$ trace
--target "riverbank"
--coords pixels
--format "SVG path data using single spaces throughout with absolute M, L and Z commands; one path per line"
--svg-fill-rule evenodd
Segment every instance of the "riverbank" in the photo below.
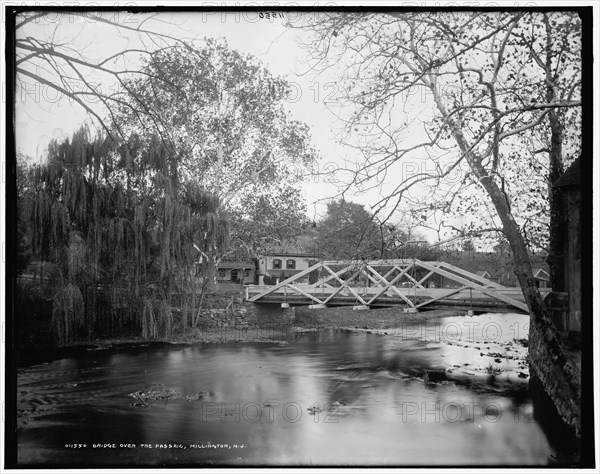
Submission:
M 149 340 L 141 337 L 131 336 L 74 341 L 59 347 L 64 348 L 75 347 L 102 348 L 144 344 L 151 342 L 170 344 L 187 344 L 238 342 L 279 343 L 290 342 L 290 335 L 322 329 L 369 330 L 393 329 L 451 316 L 464 316 L 466 311 L 439 310 L 417 313 L 403 313 L 401 308 L 382 308 L 370 310 L 354 311 L 348 306 L 317 309 L 309 309 L 305 307 L 294 307 L 295 317 L 272 315 L 260 317 L 252 324 L 228 327 L 217 326 L 188 329 L 184 332 L 175 332 L 168 337 Z
M 404 313 L 402 307 L 392 307 L 364 310 L 354 310 L 348 306 L 335 307 L 319 309 L 310 309 L 306 307 L 295 307 L 295 325 L 299 327 L 353 329 L 384 329 L 399 328 L 408 324 L 417 324 L 445 317 L 466 315 L 467 311 L 451 310 L 436 310 L 413 313 Z
M 57 358 L 66 357 L 69 353 L 99 351 L 110 349 L 124 349 L 147 346 L 149 344 L 186 345 L 218 343 L 259 343 L 284 345 L 294 341 L 297 335 L 322 329 L 374 330 L 400 328 L 450 316 L 465 315 L 465 311 L 439 310 L 416 313 L 404 313 L 401 308 L 395 307 L 381 308 L 369 310 L 354 310 L 346 306 L 311 309 L 304 307 L 295 307 L 292 311 L 279 308 L 271 308 L 267 311 L 256 311 L 252 303 L 237 303 L 235 312 L 247 315 L 255 314 L 243 323 L 215 324 L 215 316 L 226 321 L 224 309 L 208 309 L 219 314 L 206 317 L 211 321 L 203 320 L 198 328 L 188 328 L 184 331 L 174 331 L 167 337 L 148 339 L 136 335 L 130 334 L 113 337 L 101 337 L 89 339 L 79 339 L 63 345 L 46 347 L 43 351 L 26 347 L 19 351 L 18 364 L 21 366 Z
M 443 347 L 445 363 L 429 367 L 421 376 L 427 382 L 454 381 L 460 383 L 473 383 L 497 390 L 508 390 L 529 381 L 529 369 L 527 361 L 527 315 L 486 314 L 477 316 L 467 316 L 465 311 L 439 310 L 415 313 L 403 313 L 402 308 L 394 307 L 366 310 L 354 310 L 349 307 L 334 307 L 319 309 L 297 307 L 292 310 L 273 309 L 257 315 L 251 324 L 238 325 L 225 327 L 216 325 L 172 333 L 169 337 L 150 340 L 139 337 L 100 338 L 89 340 L 81 340 L 40 353 L 22 354 L 19 366 L 39 362 L 40 357 L 54 359 L 64 357 L 73 352 L 87 353 L 112 349 L 132 349 L 161 344 L 169 346 L 222 343 L 259 343 L 285 345 L 292 343 L 303 334 L 323 330 L 341 330 L 385 336 L 392 339 L 418 339 L 425 345 Z

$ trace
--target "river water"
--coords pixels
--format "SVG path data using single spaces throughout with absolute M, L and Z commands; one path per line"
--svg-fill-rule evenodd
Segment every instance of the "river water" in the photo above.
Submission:
M 127 350 L 90 351 L 84 355 L 21 368 L 18 377 L 18 460 L 21 466 L 91 467 L 112 466 L 308 465 L 547 465 L 554 454 L 533 414 L 532 404 L 524 383 L 509 392 L 490 381 L 489 370 L 482 370 L 487 357 L 469 346 L 490 341 L 428 338 L 416 331 L 384 334 L 327 330 L 295 335 L 289 344 L 267 343 L 230 343 L 183 346 L 154 345 Z M 480 375 L 477 383 L 427 383 L 423 379 L 424 369 L 459 366 L 460 351 L 470 351 L 472 363 L 462 362 Z M 132 397 L 135 392 L 148 394 L 153 390 L 168 394 L 169 399 Z M 445 326 L 460 320 L 448 318 Z M 479 357 L 481 368 L 473 367 Z

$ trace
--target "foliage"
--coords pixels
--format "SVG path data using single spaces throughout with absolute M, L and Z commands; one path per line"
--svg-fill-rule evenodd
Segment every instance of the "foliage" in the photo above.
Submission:
M 68 98 L 69 102 L 80 107 L 102 127 L 109 136 L 123 136 L 123 131 L 105 118 L 106 113 L 109 117 L 118 105 L 127 105 L 122 96 L 132 92 L 128 88 L 127 77 L 145 74 L 135 66 L 136 57 L 151 55 L 154 51 L 178 45 L 186 45 L 193 39 L 165 32 L 165 20 L 158 14 L 135 13 L 119 11 L 79 11 L 71 10 L 67 12 L 35 10 L 17 11 L 8 13 L 9 21 L 14 21 L 15 34 L 14 43 L 16 82 L 23 92 L 28 93 L 34 90 L 38 98 L 41 90 L 49 97 Z M 159 117 L 162 111 L 142 107 L 130 107 L 128 113 L 133 116 Z M 97 50 L 89 52 L 90 39 L 97 35 L 123 41 L 105 41 L 100 56 Z M 80 27 L 78 34 L 73 35 L 73 26 Z
M 30 263 L 31 255 L 31 250 L 28 241 L 28 225 L 23 204 L 23 198 L 28 191 L 27 188 L 27 157 L 19 153 L 17 156 L 16 177 L 17 183 L 17 212 L 16 216 L 17 220 L 15 227 L 16 235 L 16 275 L 20 276 Z
M 273 194 L 266 193 L 254 196 L 243 205 L 230 211 L 230 219 L 234 224 L 232 225 L 230 250 L 239 259 L 247 259 L 271 250 L 275 246 L 294 246 L 298 244 L 309 225 L 305 211 L 305 202 L 298 189 L 292 188 L 279 189 Z
M 362 205 L 341 199 L 328 203 L 326 216 L 317 224 L 317 240 L 320 255 L 324 258 L 343 260 L 348 259 L 372 259 L 378 257 L 381 253 L 381 233 L 371 214 Z
M 474 251 L 475 249 L 475 247 L 472 240 L 468 239 L 462 242 L 462 250 L 465 251 Z
M 338 62 L 342 67 L 339 82 L 342 93 L 336 112 L 345 118 L 347 126 L 340 140 L 360 149 L 363 155 L 357 163 L 353 183 L 360 186 L 389 178 L 377 207 L 388 212 L 400 208 L 410 211 L 424 222 L 434 218 L 447 221 L 467 235 L 490 231 L 502 232 L 503 225 L 481 182 L 481 176 L 490 176 L 517 221 L 530 250 L 546 248 L 549 221 L 548 188 L 550 180 L 550 136 L 549 117 L 556 115 L 562 124 L 565 155 L 562 160 L 574 159 L 580 148 L 580 70 L 581 24 L 576 12 L 475 12 L 442 12 L 366 13 L 346 15 L 327 13 L 307 18 L 307 24 L 315 34 L 309 46 L 318 70 Z M 449 217 L 457 214 L 465 217 L 460 221 Z
M 325 61 L 316 67 L 326 67 L 336 61 L 343 64 L 340 82 L 345 94 L 339 108 L 347 119 L 345 141 L 361 149 L 364 157 L 358 165 L 354 183 L 360 185 L 376 177 L 392 176 L 398 179 L 378 204 L 396 209 L 404 199 L 425 220 L 438 213 L 466 215 L 460 229 L 466 236 L 487 231 L 503 233 L 520 263 L 514 267 L 523 288 L 533 287 L 527 244 L 533 244 L 548 222 L 548 175 L 540 173 L 539 152 L 550 138 L 541 133 L 551 115 L 577 126 L 581 105 L 580 57 L 581 23 L 575 12 L 453 12 L 362 13 L 347 15 L 328 13 L 307 19 L 308 25 L 315 34 L 311 51 Z M 541 307 L 541 299 L 534 289 L 528 302 Z M 432 164 L 422 166 L 424 154 Z M 408 173 L 406 164 L 414 165 Z
M 76 336 L 79 328 L 84 324 L 84 304 L 83 297 L 80 290 L 76 285 L 70 283 L 65 286 L 59 288 L 54 296 L 52 318 L 51 325 L 57 335 L 59 342 L 64 344 Z
M 178 157 L 168 152 L 158 139 L 150 139 L 145 143 L 135 136 L 129 141 L 116 141 L 100 134 L 92 139 L 86 129 L 80 129 L 70 140 L 51 142 L 47 163 L 30 169 L 28 190 L 24 200 L 30 226 L 31 250 L 36 261 L 51 263 L 56 270 L 53 325 L 61 342 L 67 342 L 77 335 L 76 327 L 84 323 L 89 336 L 93 335 L 96 322 L 96 307 L 104 300 L 109 300 L 109 317 L 116 320 L 117 327 L 132 320 L 145 337 L 157 337 L 160 329 L 166 337 L 171 331 L 173 323 L 172 305 L 174 296 L 183 293 L 193 311 L 197 305 L 195 271 L 200 255 L 206 260 L 223 251 L 227 243 L 228 227 L 219 210 L 219 200 L 196 184 L 180 182 Z M 183 329 L 192 321 L 189 313 L 182 312 L 179 323 Z
M 282 78 L 275 77 L 254 58 L 232 49 L 224 42 L 206 39 L 204 46 L 186 45 L 158 51 L 144 63 L 143 74 L 127 82 L 128 95 L 124 98 L 127 102 L 114 116 L 120 128 L 132 132 L 147 130 L 164 137 L 166 146 L 181 158 L 181 181 L 198 180 L 204 189 L 218 196 L 230 215 L 236 243 L 250 249 L 260 248 L 264 241 L 283 238 L 298 231 L 303 223 L 303 203 L 297 185 L 317 158 L 310 144 L 307 125 L 292 119 L 284 107 L 291 86 Z M 143 107 L 164 111 L 159 117 L 141 117 L 130 114 L 129 109 Z
M 243 246 L 246 253 L 301 230 L 305 220 L 297 186 L 316 156 L 310 145 L 307 126 L 292 119 L 284 107 L 290 87 L 284 79 L 273 76 L 254 58 L 231 49 L 223 42 L 183 37 L 178 27 L 156 14 L 125 14 L 129 21 L 112 12 L 74 12 L 64 13 L 31 11 L 16 14 L 15 54 L 17 63 L 17 82 L 25 91 L 31 89 L 29 81 L 68 98 L 70 102 L 80 106 L 103 127 L 110 137 L 117 137 L 128 142 L 139 140 L 147 147 L 164 147 L 179 160 L 178 180 L 183 183 L 195 182 L 204 190 L 218 196 L 223 207 L 229 212 L 236 250 Z M 101 33 L 124 39 L 108 46 L 100 58 L 86 50 L 86 37 L 98 29 Z M 253 226 L 255 216 L 269 214 L 268 225 Z M 72 24 L 86 26 L 74 37 L 68 26 Z M 290 215 L 282 218 L 282 209 L 290 210 Z

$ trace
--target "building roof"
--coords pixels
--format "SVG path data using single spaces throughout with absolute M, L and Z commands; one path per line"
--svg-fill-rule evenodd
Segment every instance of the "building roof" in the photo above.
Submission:
M 254 269 L 256 265 L 252 262 L 232 261 L 222 261 L 217 265 L 218 269 Z
M 533 270 L 532 268 L 534 278 L 546 281 L 549 281 L 550 276 L 548 272 L 542 268 L 534 268 Z
M 297 274 L 303 271 L 305 271 L 301 269 L 273 269 L 269 270 L 266 270 L 265 276 L 266 275 L 276 277 L 283 277 L 288 278 Z
M 266 253 L 259 256 L 262 257 L 283 257 L 281 258 L 290 257 L 301 257 L 312 258 L 317 259 L 318 257 L 316 255 L 307 253 L 292 253 L 284 252 L 276 253 L 270 252 L 272 253 Z
M 554 187 L 564 187 L 579 186 L 581 182 L 581 154 L 567 169 L 559 179 L 554 183 Z
M 474 272 L 477 273 L 475 274 L 481 277 L 485 277 L 487 275 L 488 279 L 490 277 L 490 273 L 489 272 L 485 270 L 480 270 L 482 271 L 478 271 Z

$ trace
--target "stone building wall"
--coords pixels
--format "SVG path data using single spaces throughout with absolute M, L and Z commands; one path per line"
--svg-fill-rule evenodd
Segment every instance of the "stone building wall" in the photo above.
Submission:
M 569 318 L 568 331 L 581 331 L 581 229 L 580 215 L 581 197 L 581 191 L 577 188 L 570 188 L 567 193 L 567 203 L 568 208 L 567 227 L 568 236 L 566 254 L 566 270 L 567 290 L 569 293 Z
M 531 378 L 539 380 L 546 393 L 551 399 L 562 422 L 573 432 L 576 437 L 580 437 L 581 421 L 581 413 L 580 409 L 581 401 L 581 373 L 577 366 L 569 357 L 568 353 L 562 351 L 563 347 L 557 338 L 558 334 L 549 324 L 531 320 L 529 332 L 529 364 Z

